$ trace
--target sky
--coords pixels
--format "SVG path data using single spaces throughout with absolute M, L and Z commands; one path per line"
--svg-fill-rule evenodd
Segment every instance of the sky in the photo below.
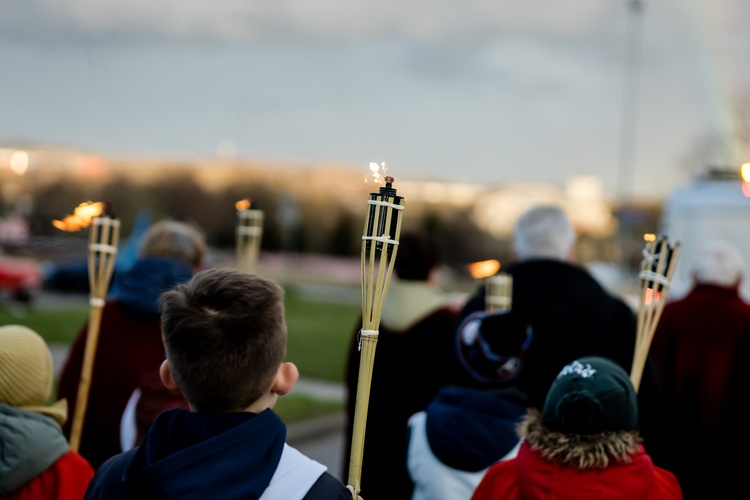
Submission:
M 630 198 L 660 196 L 689 179 L 694 169 L 708 162 L 737 165 L 749 154 L 746 123 L 738 112 L 750 97 L 750 3 L 745 0 L 643 0 L 639 14 L 630 9 L 632 0 L 377 0 L 2 0 L 0 6 L 0 144 L 52 144 L 106 153 L 189 157 L 223 155 L 302 164 L 343 164 L 367 172 L 370 162 L 385 162 L 394 177 L 502 185 L 521 182 L 547 182 L 562 185 L 576 175 L 598 175 L 607 195 Z

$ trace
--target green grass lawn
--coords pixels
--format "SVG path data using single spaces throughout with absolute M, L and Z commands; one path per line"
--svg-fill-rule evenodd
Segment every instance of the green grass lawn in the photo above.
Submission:
M 315 378 L 339 382 L 343 380 L 346 354 L 352 333 L 360 314 L 360 305 L 349 300 L 341 302 L 332 301 L 315 295 L 297 293 L 295 286 L 287 286 L 285 304 L 288 327 L 288 345 L 287 360 L 296 363 L 302 377 Z M 81 300 L 66 300 L 64 304 L 51 307 L 33 306 L 27 309 L 10 308 L 0 302 L 0 325 L 17 324 L 28 326 L 44 337 L 48 343 L 69 344 L 88 317 L 89 311 L 86 298 L 81 296 Z M 290 423 L 342 410 L 342 402 L 318 400 L 294 392 L 279 399 L 276 410 L 285 422 Z
M 287 287 L 285 304 L 288 327 L 288 345 L 287 360 L 296 363 L 303 377 L 339 381 L 343 379 L 346 353 L 353 330 L 359 318 L 360 308 L 359 304 L 334 302 L 296 293 L 294 287 Z M 12 309 L 0 304 L 0 325 L 11 324 L 20 324 L 36 330 L 49 343 L 69 344 L 73 340 L 77 332 L 87 319 L 89 312 L 86 299 L 82 296 L 81 301 L 68 301 L 62 306 L 49 307 L 33 306 L 26 310 Z

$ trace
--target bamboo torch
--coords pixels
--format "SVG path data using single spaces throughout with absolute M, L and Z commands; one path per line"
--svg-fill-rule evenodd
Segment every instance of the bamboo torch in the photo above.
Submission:
M 362 329 L 360 333 L 360 363 L 354 415 L 352 441 L 349 467 L 348 484 L 353 486 L 355 499 L 359 495 L 366 423 L 374 358 L 378 338 L 381 315 L 395 261 L 398 247 L 404 201 L 392 186 L 394 181 L 393 177 L 385 176 L 385 187 L 380 187 L 379 192 L 370 194 L 362 239 L 361 263 L 362 315 Z
M 639 277 L 641 281 L 641 289 L 637 323 L 636 343 L 633 358 L 633 362 L 630 377 L 636 392 L 639 388 L 646 360 L 654 333 L 667 300 L 667 296 L 672 276 L 678 260 L 681 243 L 677 242 L 672 247 L 664 235 L 657 241 L 654 235 L 646 235 L 647 242 L 643 251 L 643 257 Z
M 498 273 L 485 279 L 485 308 L 488 313 L 497 312 L 506 312 L 510 310 L 512 305 L 512 288 L 513 280 L 512 276 L 506 273 Z
M 88 258 L 88 264 L 90 291 L 90 310 L 83 362 L 71 430 L 70 445 L 74 452 L 78 450 L 86 411 L 95 355 L 101 323 L 102 310 L 104 306 L 107 292 L 114 267 L 119 237 L 120 221 L 105 212 L 100 216 L 92 218 L 89 233 Z
M 256 208 L 252 208 L 250 200 L 245 199 L 236 203 L 237 213 L 236 244 L 236 256 L 238 269 L 249 272 L 254 272 L 256 269 L 263 229 L 264 212 Z

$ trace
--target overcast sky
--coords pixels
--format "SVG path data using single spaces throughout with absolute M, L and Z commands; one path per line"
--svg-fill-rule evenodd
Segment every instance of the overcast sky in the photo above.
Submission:
M 641 16 L 629 14 L 629 0 L 273 0 L 3 0 L 0 4 L 0 144 L 27 141 L 81 147 L 102 152 L 192 156 L 234 153 L 245 158 L 360 166 L 365 174 L 370 161 L 387 162 L 393 176 L 492 183 L 547 181 L 562 185 L 570 176 L 587 173 L 601 176 L 606 193 L 633 196 L 657 196 L 689 178 L 690 167 L 703 158 L 695 152 L 712 136 L 727 139 L 712 152 L 717 162 L 739 162 L 743 153 L 737 140 L 736 100 L 750 98 L 750 3 L 746 0 L 645 0 Z M 642 52 L 635 114 L 623 115 L 628 29 L 640 26 Z M 632 144 L 633 172 L 619 175 L 622 144 Z M 635 116 L 635 141 L 623 142 L 623 123 Z

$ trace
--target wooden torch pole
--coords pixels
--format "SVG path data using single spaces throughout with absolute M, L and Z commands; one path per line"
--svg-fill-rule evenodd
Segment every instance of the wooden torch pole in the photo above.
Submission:
M 236 240 L 236 256 L 238 269 L 248 272 L 255 272 L 258 258 L 263 230 L 264 212 L 258 209 L 247 208 L 247 209 L 238 210 L 237 217 Z
M 120 221 L 107 216 L 93 218 L 90 228 L 88 254 L 88 263 L 90 290 L 90 310 L 84 354 L 69 442 L 72 449 L 78 451 L 86 411 L 95 355 L 101 323 L 102 311 L 114 266 L 119 236 Z
M 662 237 L 658 242 L 648 242 L 644 251 L 644 258 L 639 276 L 641 280 L 641 291 L 638 316 L 636 342 L 634 351 L 630 378 L 636 392 L 638 391 L 651 343 L 663 309 L 667 301 L 672 276 L 678 260 L 680 248 L 679 241 L 671 248 L 666 237 Z
M 353 426 L 348 482 L 354 489 L 353 497 L 357 498 L 361 489 L 360 485 L 365 433 L 371 381 L 381 315 L 396 257 L 401 226 L 401 217 L 404 206 L 404 199 L 396 194 L 396 190 L 392 187 L 393 177 L 386 177 L 386 187 L 381 187 L 379 193 L 371 193 L 368 212 L 364 227 L 361 258 L 362 312 L 363 325 L 360 334 L 360 360 Z

